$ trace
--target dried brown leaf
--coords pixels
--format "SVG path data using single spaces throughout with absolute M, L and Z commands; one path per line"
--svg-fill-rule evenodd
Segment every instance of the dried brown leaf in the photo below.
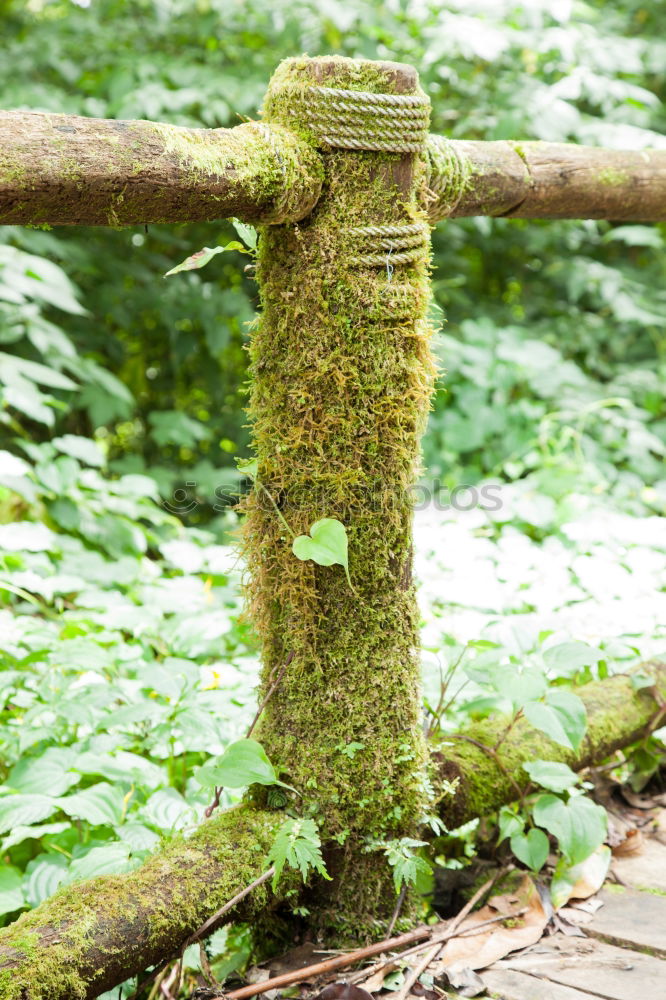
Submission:
M 510 926 L 499 924 L 473 935 L 455 938 L 447 942 L 441 956 L 448 973 L 466 968 L 476 970 L 485 968 L 509 953 L 535 943 L 540 939 L 549 919 L 536 886 L 527 874 L 516 891 L 492 897 L 487 904 L 464 921 L 459 930 L 470 930 L 479 924 L 500 914 L 512 921 Z M 519 911 L 525 908 L 526 912 L 519 916 Z

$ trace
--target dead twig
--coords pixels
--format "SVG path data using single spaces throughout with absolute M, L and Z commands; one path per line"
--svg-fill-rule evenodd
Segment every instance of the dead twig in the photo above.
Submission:
M 386 937 L 389 938 L 392 933 L 400 913 L 406 894 L 407 885 L 404 881 L 386 932 Z
M 249 739 L 263 711 L 279 685 L 286 669 L 292 661 L 295 655 L 293 650 L 289 652 L 285 661 L 281 666 L 277 678 L 273 680 L 277 667 L 274 668 L 269 678 L 269 688 L 264 698 L 259 706 L 251 723 L 246 733 L 245 739 Z M 205 818 L 209 818 L 219 805 L 221 794 L 223 790 L 222 786 L 216 786 L 214 790 L 214 798 L 212 802 L 206 809 L 204 813 Z
M 275 867 L 271 866 L 268 870 L 247 886 L 226 903 L 191 935 L 182 947 L 181 954 L 187 947 L 201 938 L 228 912 L 248 895 L 251 891 L 265 882 L 275 874 Z
M 442 935 L 436 935 L 436 926 L 431 928 L 433 932 L 431 940 L 416 945 L 389 959 L 382 959 L 369 968 L 363 969 L 349 977 L 348 982 L 352 984 L 360 983 L 393 963 L 396 959 L 400 960 L 417 953 L 436 941 L 444 941 L 455 935 L 457 928 L 486 893 L 492 890 L 493 886 L 514 867 L 508 866 L 497 872 L 478 889 L 451 922 L 447 922 Z M 387 946 L 384 950 L 389 950 Z
M 280 668 L 278 675 L 274 681 L 272 679 L 275 672 L 275 667 L 269 679 L 269 688 L 264 698 L 259 706 L 246 734 L 246 738 L 250 738 L 255 726 L 266 706 L 280 684 L 286 668 L 291 664 L 295 654 L 294 650 L 291 650 L 288 655 L 285 661 Z
M 227 1000 L 242 1000 L 274 989 L 278 989 L 345 967 L 389 949 L 411 944 L 416 941 L 431 938 L 433 927 L 420 927 L 397 937 L 370 945 L 301 969 L 273 977 L 268 980 L 241 988 L 226 994 Z

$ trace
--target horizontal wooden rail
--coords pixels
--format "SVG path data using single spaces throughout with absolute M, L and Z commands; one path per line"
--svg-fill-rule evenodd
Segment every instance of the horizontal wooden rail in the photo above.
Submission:
M 498 216 L 540 219 L 599 219 L 653 222 L 666 220 L 666 150 L 626 151 L 559 143 L 494 141 L 449 141 L 437 136 L 429 136 L 427 149 L 431 195 L 429 218 L 433 223 L 447 217 L 476 216 Z
M 0 112 L 0 224 L 123 225 L 215 220 L 237 216 L 249 222 L 277 223 L 300 220 L 312 210 L 320 194 L 323 172 L 317 151 L 284 128 L 251 122 L 229 129 L 189 129 L 145 121 L 104 120 L 68 115 L 21 111 Z
M 312 146 L 284 127 L 251 122 L 229 129 L 190 129 L 145 121 L 116 121 L 28 111 L 0 111 L 0 224 L 123 225 L 209 221 L 236 216 L 248 222 L 278 223 L 299 221 L 311 212 L 319 197 L 323 178 L 320 158 Z M 623 151 L 558 143 L 448 140 L 431 134 L 424 147 L 429 169 L 425 208 L 432 224 L 445 218 L 480 215 L 548 219 L 600 219 L 653 222 L 666 220 L 666 150 Z

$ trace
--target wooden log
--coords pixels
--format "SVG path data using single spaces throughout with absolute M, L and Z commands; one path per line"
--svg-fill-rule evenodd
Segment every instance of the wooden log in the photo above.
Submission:
M 666 150 L 625 151 L 557 143 L 531 142 L 445 140 L 437 136 L 430 136 L 428 146 L 430 202 L 428 209 L 430 222 L 434 223 L 444 218 L 481 215 L 539 219 L 606 219 L 616 221 L 656 222 L 666 220 Z
M 0 224 L 97 225 L 106 226 L 207 221 L 237 216 L 248 222 L 280 223 L 300 220 L 312 210 L 320 194 L 323 175 L 320 159 L 314 149 L 286 129 L 249 121 L 232 129 L 191 129 L 144 121 L 119 121 L 26 111 L 0 111 Z
M 126 874 L 101 876 L 68 886 L 0 932 L 0 999 L 10 1000 L 88 1000 L 156 964 L 177 954 L 185 942 L 205 921 L 266 869 L 266 853 L 285 814 L 243 807 L 230 810 L 206 821 L 190 839 L 177 839 L 149 859 L 140 869 Z M 272 895 L 267 883 L 253 890 L 244 905 L 230 915 L 251 917 L 265 910 Z
M 617 750 L 626 747 L 641 738 L 666 701 L 666 662 L 655 661 L 642 664 L 639 672 L 655 679 L 652 687 L 635 690 L 630 673 L 618 675 L 582 686 L 577 691 L 587 709 L 587 732 L 578 751 L 568 749 L 552 741 L 532 726 L 525 717 L 520 717 L 504 738 L 509 719 L 498 717 L 473 723 L 462 733 L 446 738 L 435 754 L 441 778 L 458 782 L 456 794 L 443 800 L 441 808 L 444 820 L 451 830 L 479 816 L 487 815 L 517 798 L 517 787 L 526 788 L 530 780 L 521 765 L 537 758 L 563 762 L 576 771 L 601 762 Z

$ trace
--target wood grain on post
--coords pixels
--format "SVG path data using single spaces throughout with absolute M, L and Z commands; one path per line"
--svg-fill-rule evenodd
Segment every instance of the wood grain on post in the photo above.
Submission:
M 539 219 L 607 219 L 613 221 L 655 222 L 666 220 L 666 150 L 626 151 L 547 142 L 472 141 L 453 140 L 444 145 L 450 155 L 442 171 L 432 159 L 429 183 L 433 192 L 443 191 L 442 197 L 432 199 L 429 220 L 433 223 L 443 218 L 481 215 Z M 447 190 L 445 173 L 456 160 L 466 177 L 464 189 L 451 192 Z M 444 142 L 441 138 L 430 136 L 431 147 Z
M 295 222 L 309 213 L 320 195 L 322 174 L 319 158 L 311 147 L 286 130 L 251 122 L 229 129 L 191 129 L 144 121 L 123 121 L 26 111 L 0 111 L 0 224 L 99 225 L 103 226 L 210 221 L 236 216 L 250 222 Z

